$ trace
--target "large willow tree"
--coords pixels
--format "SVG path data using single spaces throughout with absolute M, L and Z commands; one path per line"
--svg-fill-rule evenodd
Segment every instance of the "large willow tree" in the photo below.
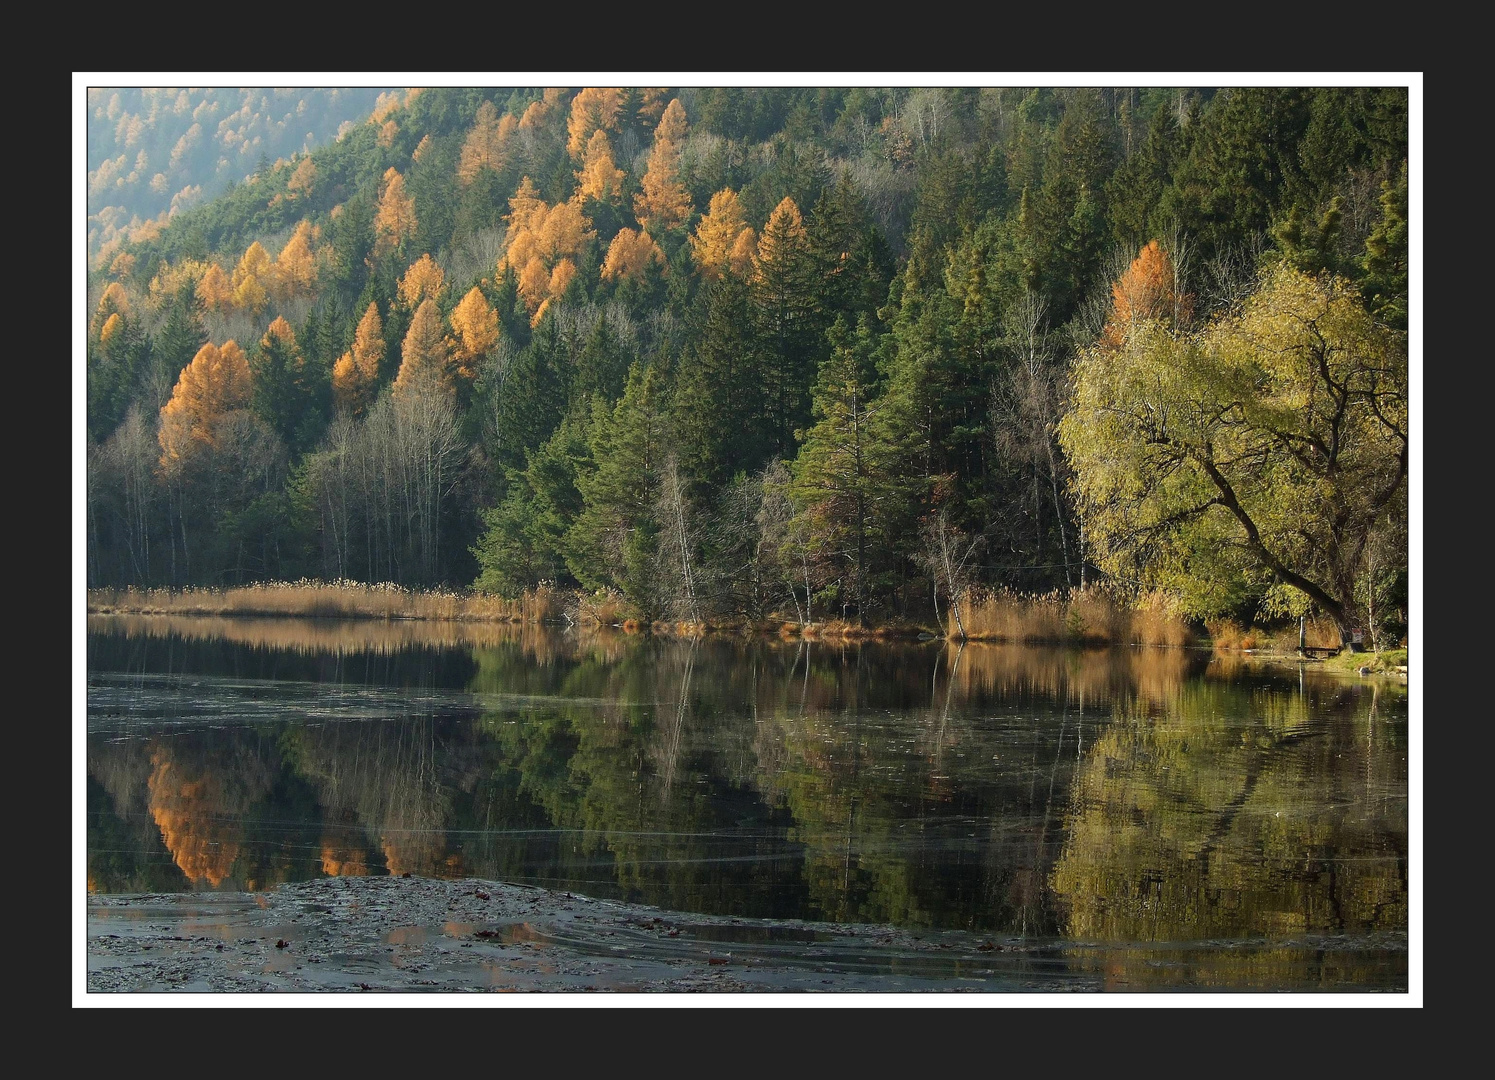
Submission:
M 1075 369 L 1073 409 L 1060 424 L 1060 439 L 1075 468 L 1075 495 L 1098 561 L 1113 573 L 1171 587 L 1200 615 L 1222 614 L 1256 597 L 1278 612 L 1315 606 L 1346 628 L 1366 625 L 1376 606 L 1378 568 L 1405 565 L 1408 464 L 1408 364 L 1404 335 L 1372 320 L 1351 284 L 1328 274 L 1313 278 L 1284 265 L 1269 273 L 1240 311 L 1189 335 L 1144 318 L 1131 324 L 1119 344 L 1100 344 L 1079 358 Z

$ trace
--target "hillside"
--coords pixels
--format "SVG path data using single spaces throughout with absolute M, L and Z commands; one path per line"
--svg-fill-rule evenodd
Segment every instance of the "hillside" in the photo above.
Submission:
M 100 257 L 88 281 L 89 582 L 178 586 L 313 577 L 479 588 L 511 596 L 549 581 L 647 618 L 925 619 L 985 590 L 1064 590 L 1098 580 L 1163 596 L 1189 616 L 1255 618 L 1313 609 L 1352 625 L 1405 619 L 1408 96 L 1406 88 L 444 88 L 404 91 L 274 91 L 212 100 L 136 91 L 90 99 L 90 132 L 110 126 L 89 186 Z M 235 182 L 220 197 L 195 201 L 202 174 L 162 170 L 161 155 Z M 184 149 L 176 128 L 190 119 L 203 133 Z

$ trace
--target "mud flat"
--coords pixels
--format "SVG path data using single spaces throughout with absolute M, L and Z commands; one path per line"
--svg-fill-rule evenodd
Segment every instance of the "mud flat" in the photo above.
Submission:
M 1171 988 L 1117 985 L 1106 977 L 1117 948 L 1070 942 L 1037 942 L 956 932 L 925 932 L 875 925 L 705 917 L 491 881 L 369 877 L 324 879 L 282 886 L 267 893 L 203 893 L 89 897 L 87 924 L 87 993 L 132 993 L 463 993 L 487 991 L 584 992 L 1048 992 Z M 1180 989 L 1211 989 L 1189 984 L 1187 973 L 1203 955 L 1239 951 L 1243 944 L 1206 941 L 1179 952 L 1119 947 L 1133 964 L 1177 966 Z M 1337 944 L 1339 949 L 1386 954 L 1402 972 L 1384 985 L 1316 989 L 1406 989 L 1404 940 Z M 1336 943 L 1302 943 L 1320 957 Z

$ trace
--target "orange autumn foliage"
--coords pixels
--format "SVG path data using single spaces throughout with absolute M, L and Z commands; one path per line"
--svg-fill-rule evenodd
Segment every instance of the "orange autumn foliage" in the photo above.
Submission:
M 519 124 L 520 129 L 534 130 L 543 126 L 559 112 L 561 100 L 565 94 L 565 88 L 546 88 L 540 101 L 532 102 L 521 118 Z
M 356 416 L 366 410 L 378 377 L 379 366 L 385 354 L 385 344 L 377 304 L 371 302 L 356 329 L 352 350 L 340 357 L 334 366 L 332 380 L 335 407 L 340 411 Z
M 275 261 L 272 277 L 272 294 L 279 302 L 298 297 L 311 297 L 317 280 L 317 270 L 311 243 L 315 235 L 312 226 L 304 219 L 299 224 Z
M 686 130 L 685 110 L 675 98 L 664 112 L 655 131 L 655 139 L 641 187 L 634 201 L 635 216 L 642 227 L 654 229 L 670 229 L 680 227 L 687 222 L 694 209 L 689 194 L 679 180 L 679 165 L 682 141 Z
M 1192 312 L 1192 296 L 1175 296 L 1175 273 L 1172 261 L 1155 238 L 1142 248 L 1125 273 L 1112 286 L 1113 306 L 1102 335 L 1102 341 L 1112 347 L 1119 347 L 1133 323 L 1140 320 L 1168 322 L 1186 323 Z
M 452 312 L 451 323 L 456 335 L 454 351 L 458 362 L 457 372 L 462 378 L 471 379 L 477 375 L 477 363 L 497 343 L 499 336 L 498 317 L 479 288 L 474 286 Z
M 724 189 L 712 196 L 707 213 L 702 218 L 690 239 L 692 259 L 707 280 L 715 280 L 728 268 L 741 273 L 749 267 L 754 243 L 753 230 L 746 223 L 740 200 L 731 189 Z M 746 234 L 748 238 L 745 245 L 739 243 Z
M 268 286 L 271 282 L 272 265 L 270 256 L 256 240 L 247 249 L 235 269 L 231 279 L 232 301 L 234 308 L 256 315 L 263 311 L 268 302 L 269 296 Z
M 645 232 L 637 232 L 625 227 L 614 238 L 609 247 L 601 273 L 602 280 L 637 280 L 651 262 L 665 265 L 665 256 L 655 241 Z
M 161 410 L 161 425 L 158 437 L 162 449 L 161 468 L 167 471 L 175 469 L 199 447 L 214 445 L 216 423 L 230 411 L 247 407 L 252 394 L 252 376 L 245 354 L 232 339 L 219 346 L 209 343 L 204 345 L 180 374 L 171 397 Z
M 416 227 L 416 217 L 413 197 L 406 193 L 403 176 L 391 166 L 384 175 L 381 200 L 374 222 L 376 236 L 375 253 L 381 255 L 397 248 L 412 236 Z
M 469 133 L 462 148 L 458 169 L 458 178 L 464 184 L 470 184 L 484 168 L 497 172 L 503 168 L 505 150 L 508 142 L 519 125 L 518 119 L 508 113 L 500 117 L 496 106 L 491 102 L 484 102 L 478 110 L 474 126 Z
M 599 129 L 593 133 L 586 148 L 582 169 L 575 174 L 578 181 L 577 196 L 591 199 L 615 204 L 621 197 L 621 188 L 624 172 L 615 165 L 610 142 L 606 133 Z
M 606 88 L 588 87 L 581 90 L 572 101 L 568 124 L 568 140 L 567 149 L 573 160 L 579 160 L 594 133 L 599 131 L 616 130 L 625 91 L 620 88 Z
M 397 396 L 423 385 L 436 385 L 446 392 L 451 390 L 449 349 L 443 332 L 441 317 L 434 298 L 427 296 L 416 310 L 402 345 L 402 362 L 392 389 Z
M 410 266 L 397 285 L 397 293 L 401 304 L 407 308 L 414 308 L 427 297 L 438 298 L 445 285 L 445 275 L 440 266 L 426 253 Z

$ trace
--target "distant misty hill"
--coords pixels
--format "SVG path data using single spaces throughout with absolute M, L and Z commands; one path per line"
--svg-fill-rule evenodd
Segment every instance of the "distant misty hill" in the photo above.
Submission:
M 217 197 L 231 184 L 254 174 L 261 165 L 330 142 L 345 128 L 368 117 L 388 87 L 324 88 L 93 88 L 87 91 L 88 243 L 91 253 L 111 240 L 197 203 Z

